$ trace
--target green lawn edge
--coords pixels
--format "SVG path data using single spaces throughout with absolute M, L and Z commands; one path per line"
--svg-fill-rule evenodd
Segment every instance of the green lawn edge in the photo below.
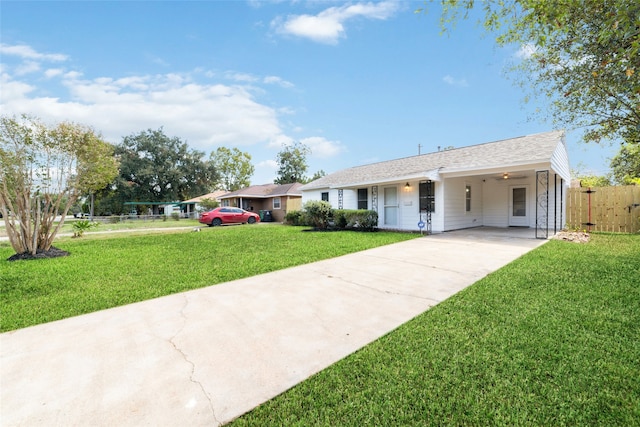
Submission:
M 417 234 L 385 232 L 305 232 L 303 227 L 294 227 L 277 224 L 259 224 L 205 228 L 195 233 L 190 229 L 167 231 L 138 230 L 134 233 L 90 234 L 78 239 L 67 237 L 56 240 L 54 246 L 71 253 L 69 257 L 11 262 L 6 260 L 15 252 L 6 242 L 0 247 L 0 331 L 4 332 L 74 316 L 248 277 L 419 237 Z
M 640 279 L 640 235 L 594 235 L 588 244 L 550 241 L 443 302 L 371 344 L 232 422 L 232 426 L 292 426 L 431 425 L 606 426 L 640 426 Z

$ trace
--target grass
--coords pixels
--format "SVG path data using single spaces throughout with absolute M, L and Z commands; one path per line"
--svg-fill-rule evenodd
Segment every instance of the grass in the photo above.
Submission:
M 3 332 L 108 308 L 229 281 L 414 238 L 418 235 L 385 232 L 369 233 L 343 232 L 321 233 L 301 232 L 302 228 L 268 224 L 205 228 L 197 234 L 189 230 L 159 234 L 86 234 L 82 239 L 59 238 L 54 245 L 71 253 L 69 257 L 13 262 L 6 261 L 14 252 L 7 242 L 0 244 L 0 305 L 2 309 L 0 328 Z
M 638 426 L 640 421 L 640 235 L 595 235 L 588 244 L 551 241 L 473 285 L 385 336 L 233 422 L 233 426 L 265 426 L 456 425 L 528 425 Z
M 116 231 L 129 230 L 141 230 L 155 228 L 198 227 L 196 226 L 202 226 L 197 219 L 181 219 L 177 221 L 170 218 L 165 220 L 157 219 L 150 220 L 139 218 L 141 219 L 128 219 L 115 223 L 99 221 L 99 226 L 87 233 L 96 232 Z M 67 218 L 58 235 L 73 233 L 73 224 L 79 219 L 71 218 Z M 3 220 L 0 220 L 0 237 L 5 237 L 7 236 Z

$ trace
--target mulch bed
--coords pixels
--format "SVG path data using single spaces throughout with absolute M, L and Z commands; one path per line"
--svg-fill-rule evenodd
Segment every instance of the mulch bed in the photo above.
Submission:
M 30 253 L 15 254 L 7 259 L 9 261 L 27 260 L 49 258 L 53 258 L 67 256 L 71 254 L 68 252 L 52 246 L 49 250 L 46 251 L 38 250 L 34 256 Z
M 578 243 L 585 243 L 589 242 L 590 238 L 590 234 L 585 232 L 579 231 L 562 231 L 554 236 L 554 239 L 561 240 Z

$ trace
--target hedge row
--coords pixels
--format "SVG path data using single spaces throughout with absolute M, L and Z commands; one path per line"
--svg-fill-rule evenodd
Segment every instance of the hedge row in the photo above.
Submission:
M 302 211 L 292 211 L 287 213 L 284 220 L 285 224 L 303 226 L 311 226 L 317 229 L 333 229 L 371 231 L 376 231 L 378 222 L 378 212 L 370 210 L 355 210 L 331 209 L 327 202 L 307 202 Z

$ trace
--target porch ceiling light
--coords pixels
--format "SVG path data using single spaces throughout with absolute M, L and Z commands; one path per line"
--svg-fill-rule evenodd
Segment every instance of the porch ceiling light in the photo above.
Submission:
M 505 180 L 509 178 L 509 176 L 507 172 L 503 173 L 503 179 L 505 179 Z

